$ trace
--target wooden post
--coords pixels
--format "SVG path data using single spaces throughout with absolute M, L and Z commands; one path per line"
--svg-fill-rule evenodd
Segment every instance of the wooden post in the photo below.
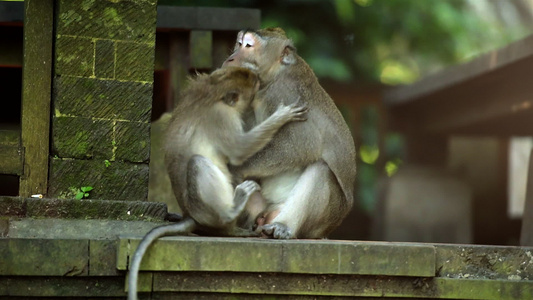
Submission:
M 169 33 L 169 58 L 168 67 L 170 74 L 170 82 L 166 110 L 171 112 L 178 102 L 178 96 L 185 83 L 187 77 L 190 64 L 187 58 L 189 56 L 188 37 L 182 33 L 174 32 Z
M 52 65 L 54 0 L 43 0 L 41 1 L 25 1 L 23 72 L 22 113 L 22 145 L 25 151 L 24 162 L 24 173 L 20 179 L 19 195 L 25 197 L 35 194 L 47 194 L 49 146 L 50 114 Z
M 533 246 L 533 155 L 533 149 L 530 155 L 530 157 L 527 182 L 526 187 L 526 196 L 523 215 L 522 218 L 522 224 L 520 241 L 520 245 L 525 246 Z

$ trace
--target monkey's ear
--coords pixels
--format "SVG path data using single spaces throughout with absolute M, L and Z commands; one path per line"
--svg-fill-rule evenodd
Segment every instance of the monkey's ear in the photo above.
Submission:
M 287 65 L 293 64 L 296 62 L 295 51 L 296 49 L 293 47 L 289 45 L 287 46 L 286 46 L 282 52 L 281 63 Z
M 227 93 L 222 97 L 222 101 L 228 105 L 233 107 L 234 106 L 235 106 L 238 101 L 239 97 L 239 95 L 237 92 L 233 91 Z

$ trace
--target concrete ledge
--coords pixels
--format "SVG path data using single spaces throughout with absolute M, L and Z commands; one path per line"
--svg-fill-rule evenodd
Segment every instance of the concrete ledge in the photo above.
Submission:
M 289 240 L 285 241 L 249 238 L 211 238 L 189 237 L 172 237 L 158 240 L 146 254 L 141 265 L 141 270 L 158 271 L 221 271 L 244 272 L 264 272 L 373 275 L 428 277 L 435 276 L 435 250 L 432 245 L 397 243 L 314 240 Z M 140 242 L 140 238 L 128 238 L 122 237 L 119 244 L 117 265 L 118 269 L 125 270 L 128 262 Z
M 392 298 L 441 299 L 533 299 L 533 267 L 532 248 L 467 245 L 422 244 L 316 240 L 295 240 L 283 241 L 256 239 L 194 237 L 171 237 L 158 240 L 149 251 L 142 267 L 156 270 L 141 272 L 139 287 L 141 299 L 287 299 L 315 299 L 323 297 L 344 297 L 368 299 L 374 297 Z M 135 249 L 141 237 L 106 239 L 0 239 L 0 296 L 93 298 L 98 297 L 125 297 L 126 270 L 129 256 Z

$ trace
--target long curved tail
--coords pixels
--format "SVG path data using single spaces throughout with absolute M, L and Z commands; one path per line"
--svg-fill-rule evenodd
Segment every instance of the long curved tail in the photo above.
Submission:
M 196 227 L 196 222 L 191 218 L 187 217 L 177 224 L 164 225 L 154 228 L 145 235 L 136 250 L 132 258 L 129 271 L 128 284 L 128 300 L 137 300 L 137 287 L 138 275 L 142 259 L 149 246 L 158 238 L 171 235 L 176 235 L 193 232 Z

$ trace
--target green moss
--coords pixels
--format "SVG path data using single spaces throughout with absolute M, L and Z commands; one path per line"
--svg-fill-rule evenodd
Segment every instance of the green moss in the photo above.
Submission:
M 87 11 L 93 7 L 95 3 L 95 0 L 84 0 L 81 4 L 82 9 L 85 11 Z
M 104 25 L 113 27 L 118 26 L 122 26 L 123 22 L 122 18 L 116 9 L 112 7 L 106 7 L 103 15 L 105 19 L 104 20 Z
M 74 23 L 80 22 L 82 20 L 82 16 L 75 11 L 74 10 L 70 10 L 66 12 L 61 14 L 60 15 L 59 19 L 62 23 L 63 21 L 64 26 L 68 26 Z

